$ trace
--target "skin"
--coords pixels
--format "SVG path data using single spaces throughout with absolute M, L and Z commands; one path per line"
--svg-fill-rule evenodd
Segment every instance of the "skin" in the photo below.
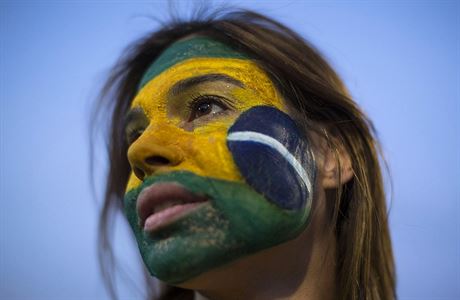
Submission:
M 247 59 L 233 58 L 199 57 L 185 60 L 167 68 L 153 78 L 142 87 L 132 104 L 132 111 L 136 112 L 132 122 L 128 126 L 128 135 L 139 130 L 139 124 L 144 124 L 139 135 L 134 137 L 128 151 L 128 158 L 134 171 L 130 176 L 125 199 L 125 210 L 138 242 L 145 263 L 153 275 L 167 283 L 196 290 L 202 294 L 213 299 L 306 299 L 334 299 L 334 275 L 335 239 L 327 223 L 327 207 L 325 189 L 337 187 L 337 168 L 333 154 L 325 150 L 317 152 L 318 175 L 315 182 L 316 190 L 312 210 L 306 208 L 296 211 L 288 211 L 281 209 L 247 186 L 226 145 L 227 131 L 241 113 L 255 106 L 271 106 L 288 113 L 289 109 L 269 78 L 256 64 Z M 178 182 L 192 192 L 211 196 L 211 202 L 153 236 L 142 231 L 135 208 L 137 195 L 145 187 L 158 182 Z M 224 80 L 210 80 L 191 85 L 184 89 L 177 89 L 177 82 L 211 74 L 221 74 L 238 81 Z M 203 95 L 214 95 L 219 100 L 206 98 L 208 105 L 206 110 L 200 110 L 195 101 L 201 98 L 203 105 Z M 167 163 L 146 164 L 145 159 L 154 156 L 167 158 Z M 348 161 L 339 153 L 343 166 Z M 348 178 L 342 174 L 342 182 Z

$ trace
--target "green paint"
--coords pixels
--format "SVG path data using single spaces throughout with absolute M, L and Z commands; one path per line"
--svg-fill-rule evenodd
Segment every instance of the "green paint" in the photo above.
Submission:
M 125 196 L 124 202 L 126 215 L 135 235 L 144 261 L 151 274 L 163 281 L 171 284 L 183 282 L 204 272 L 220 266 L 242 257 L 276 245 L 298 236 L 308 224 L 310 213 L 309 208 L 296 212 L 283 210 L 272 204 L 246 184 L 202 177 L 186 171 L 179 171 L 149 178 L 139 187 L 128 192 Z M 176 182 L 182 185 L 193 193 L 207 195 L 211 201 L 182 219 L 151 236 L 143 231 L 139 225 L 139 220 L 136 210 L 136 200 L 142 189 L 157 182 Z
M 139 86 L 139 90 L 147 84 L 148 82 L 161 73 L 172 66 L 178 63 L 191 58 L 200 57 L 232 58 L 245 59 L 249 58 L 245 55 L 236 51 L 230 47 L 224 44 L 206 37 L 196 37 L 190 39 L 178 41 L 174 43 L 163 52 L 149 67 L 142 78 Z

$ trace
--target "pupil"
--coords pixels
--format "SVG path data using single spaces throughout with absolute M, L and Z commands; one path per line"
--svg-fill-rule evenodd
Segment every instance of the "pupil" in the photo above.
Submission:
M 198 111 L 200 114 L 204 114 L 208 113 L 211 107 L 212 106 L 208 103 L 204 103 L 202 104 L 198 107 Z

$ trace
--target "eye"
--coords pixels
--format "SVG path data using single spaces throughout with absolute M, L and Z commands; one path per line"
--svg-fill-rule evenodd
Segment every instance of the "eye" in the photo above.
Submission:
M 138 139 L 149 125 L 149 121 L 142 109 L 136 108 L 129 112 L 125 124 L 125 138 L 128 145 L 130 145 Z
M 145 129 L 146 128 L 141 127 L 137 128 L 129 128 L 129 126 L 126 130 L 126 140 L 128 145 L 130 145 L 135 141 L 141 136 Z
M 194 99 L 189 105 L 190 115 L 189 122 L 207 115 L 213 115 L 218 114 L 228 109 L 228 106 L 223 103 L 224 100 L 220 97 L 211 95 L 203 95 L 205 96 L 200 96 Z

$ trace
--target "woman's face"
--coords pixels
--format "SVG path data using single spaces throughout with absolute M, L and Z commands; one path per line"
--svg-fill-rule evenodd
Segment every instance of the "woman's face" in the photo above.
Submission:
M 288 116 L 286 105 L 269 78 L 252 60 L 220 43 L 203 37 L 195 37 L 172 44 L 150 67 L 142 80 L 140 89 L 127 116 L 126 135 L 129 144 L 128 157 L 133 171 L 130 177 L 124 201 L 125 211 L 138 243 L 143 259 L 151 274 L 170 284 L 181 283 L 200 274 L 240 258 L 295 238 L 305 229 L 308 224 L 316 172 L 315 163 L 309 142 Z

